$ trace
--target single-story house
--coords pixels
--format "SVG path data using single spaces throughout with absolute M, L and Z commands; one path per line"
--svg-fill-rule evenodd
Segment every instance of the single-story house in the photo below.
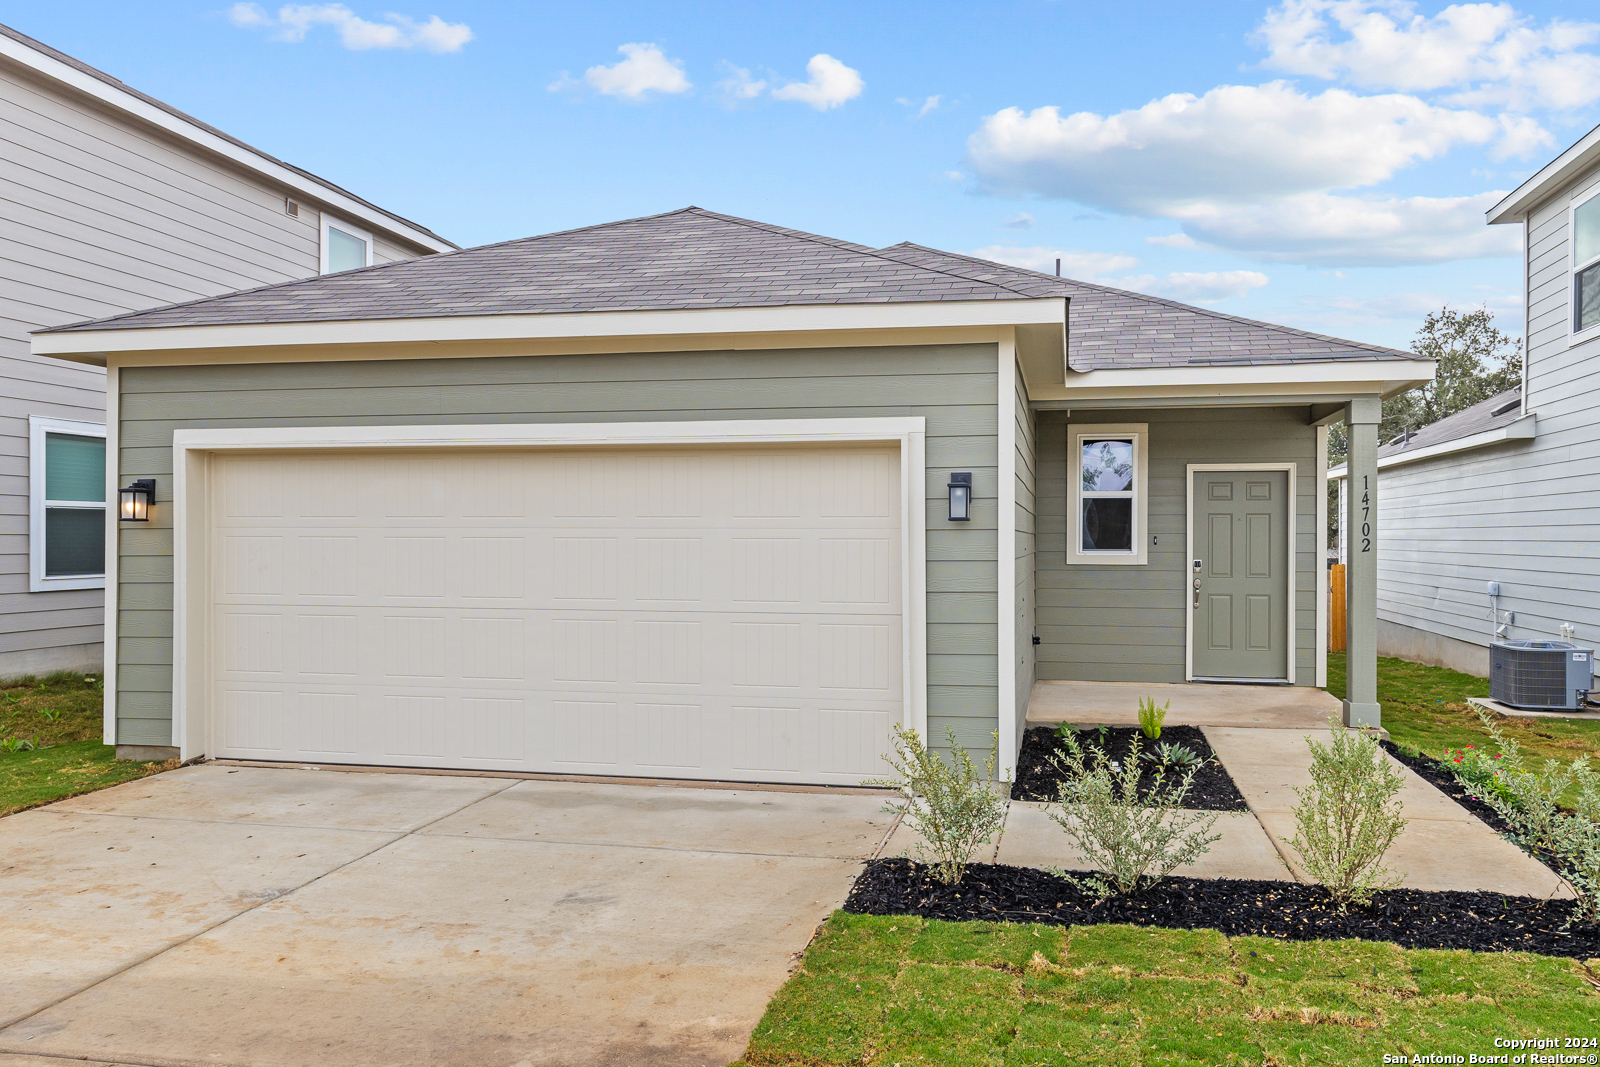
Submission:
M 108 368 L 113 484 L 123 492 L 108 616 L 117 628 L 105 733 L 122 754 L 844 784 L 878 772 L 893 723 L 984 749 L 997 734 L 1003 766 L 1013 763 L 1035 679 L 1323 684 L 1326 614 L 1320 565 L 1326 423 L 1349 419 L 1356 467 L 1372 463 L 1380 398 L 1429 379 L 1433 365 L 1408 353 L 1321 336 L 908 244 L 874 248 L 693 208 L 289 283 L 39 332 L 35 352 Z M 1371 555 L 1352 561 L 1350 722 L 1376 721 Z
M 1527 315 L 1522 386 L 1386 443 L 1378 452 L 1379 521 L 1378 642 L 1381 653 L 1487 676 L 1490 641 L 1570 639 L 1593 649 L 1600 639 L 1600 377 L 1600 128 L 1594 129 L 1488 211 L 1489 224 L 1522 226 Z

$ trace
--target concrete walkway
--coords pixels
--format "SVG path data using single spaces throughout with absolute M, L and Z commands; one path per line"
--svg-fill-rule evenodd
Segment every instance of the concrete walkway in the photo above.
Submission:
M 742 1054 L 750 1031 L 818 923 L 843 901 L 863 859 L 876 851 L 890 824 L 878 796 L 207 766 L 172 772 L 0 820 L 0 1067 L 31 1067 L 74 1059 L 116 1064 L 337 1065 L 722 1065 Z
M 1028 706 L 1028 726 L 1057 724 L 1063 722 L 1137 726 L 1139 699 L 1150 696 L 1158 704 L 1171 704 L 1165 722 L 1170 725 L 1225 726 L 1289 729 L 1327 729 L 1330 717 L 1339 718 L 1342 703 L 1323 690 L 1297 686 L 1051 681 L 1035 681 Z

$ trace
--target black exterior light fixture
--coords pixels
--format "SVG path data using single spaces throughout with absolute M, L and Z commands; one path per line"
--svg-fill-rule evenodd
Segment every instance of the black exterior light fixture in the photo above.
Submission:
M 971 472 L 951 472 L 948 487 L 949 495 L 949 521 L 970 521 L 970 506 L 972 498 Z
M 119 491 L 119 518 L 123 521 L 149 522 L 149 507 L 154 501 L 155 479 L 137 479 Z

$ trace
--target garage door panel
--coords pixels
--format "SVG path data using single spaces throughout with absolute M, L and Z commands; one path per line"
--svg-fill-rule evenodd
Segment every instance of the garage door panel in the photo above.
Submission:
M 521 453 L 218 457 L 214 468 L 213 751 L 256 758 L 663 776 L 850 783 L 881 772 L 891 724 L 902 715 L 903 631 L 899 611 L 898 457 L 891 448 L 802 450 Z M 266 507 L 251 493 L 280 484 L 298 487 Z

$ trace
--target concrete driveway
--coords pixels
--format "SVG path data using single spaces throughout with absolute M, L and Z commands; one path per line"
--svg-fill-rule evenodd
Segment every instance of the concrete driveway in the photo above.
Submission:
M 212 764 L 168 773 L 0 820 L 0 1067 L 59 1065 L 63 1058 L 115 1064 L 344 1065 L 721 1065 L 740 1056 L 769 996 L 890 828 L 876 796 L 231 767 Z

